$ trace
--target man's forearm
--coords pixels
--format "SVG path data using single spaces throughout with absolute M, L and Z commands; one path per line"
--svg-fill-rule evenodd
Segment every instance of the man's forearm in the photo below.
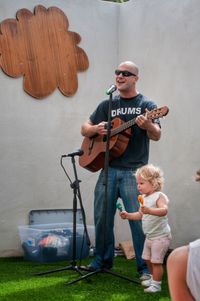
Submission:
M 82 135 L 87 137 L 91 137 L 97 134 L 97 125 L 93 125 L 87 122 L 83 124 L 81 128 L 81 133 Z
M 147 136 L 148 134 L 149 139 L 156 141 L 158 141 L 160 139 L 161 135 L 161 130 L 158 124 L 156 124 L 152 123 L 150 127 L 149 127 L 147 131 Z

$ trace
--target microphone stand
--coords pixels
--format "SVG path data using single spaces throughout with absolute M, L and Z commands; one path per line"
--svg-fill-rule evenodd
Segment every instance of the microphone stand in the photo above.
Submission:
M 63 267 L 55 269 L 42 272 L 35 273 L 34 275 L 43 275 L 61 271 L 68 270 L 72 270 L 80 274 L 82 276 L 75 280 L 76 281 L 71 281 L 66 284 L 71 284 L 74 282 L 76 282 L 85 278 L 85 276 L 77 265 L 76 256 L 76 228 L 77 208 L 77 196 L 78 196 L 80 203 L 83 221 L 84 228 L 84 232 L 86 235 L 87 244 L 90 245 L 90 241 L 86 225 L 85 213 L 84 210 L 80 191 L 80 187 L 79 183 L 82 182 L 78 179 L 77 172 L 75 162 L 75 155 L 79 155 L 77 153 L 73 153 L 68 156 L 71 157 L 75 179 L 73 183 L 70 178 L 66 172 L 64 167 L 62 163 L 62 158 L 64 157 L 68 157 L 65 155 L 61 156 L 61 160 L 60 163 L 64 171 L 70 182 L 70 186 L 73 190 L 73 227 L 72 248 L 72 260 L 70 265 L 68 266 Z
M 105 158 L 104 167 L 104 176 L 105 194 L 103 204 L 103 216 L 104 220 L 103 227 L 103 248 L 105 254 L 105 244 L 106 238 L 105 240 L 107 218 L 106 218 L 108 198 L 108 174 L 110 147 L 110 137 L 112 124 L 111 123 L 111 118 L 112 98 L 112 93 L 116 90 L 116 86 L 112 85 L 110 89 L 110 90 L 107 91 L 107 94 L 109 94 L 109 98 L 108 117 L 107 125 L 106 146 Z M 77 279 L 72 281 L 72 283 L 76 282 L 82 279 L 85 279 L 93 275 L 100 273 L 107 273 L 125 280 L 132 282 L 136 284 L 140 284 L 140 282 L 136 280 L 134 280 L 126 276 L 120 274 L 109 269 L 102 267 L 83 276 L 78 278 Z M 82 269 L 86 271 L 90 271 L 89 269 L 81 267 L 81 269 Z

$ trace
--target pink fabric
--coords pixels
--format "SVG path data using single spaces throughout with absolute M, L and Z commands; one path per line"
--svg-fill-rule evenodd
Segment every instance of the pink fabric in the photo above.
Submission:
M 153 263 L 157 263 L 162 264 L 164 260 L 165 255 L 168 249 L 171 242 L 171 238 L 168 236 L 164 236 L 166 237 L 161 237 L 156 239 L 150 240 L 146 238 L 144 245 L 143 253 L 142 254 L 142 258 L 145 260 L 149 260 Z

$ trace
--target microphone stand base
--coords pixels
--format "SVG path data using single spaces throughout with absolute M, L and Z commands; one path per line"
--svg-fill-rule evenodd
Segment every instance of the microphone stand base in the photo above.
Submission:
M 101 273 L 106 273 L 117 277 L 128 281 L 139 285 L 141 284 L 140 281 L 132 279 L 126 276 L 122 275 L 119 273 L 113 271 L 109 269 L 103 268 L 101 268 L 94 271 L 91 271 L 87 274 L 83 275 L 76 279 L 69 282 L 65 283 L 65 285 L 69 285 L 77 282 L 83 280 L 88 280 L 86 279 L 94 275 Z M 89 269 L 81 267 L 78 268 L 85 271 L 89 271 Z

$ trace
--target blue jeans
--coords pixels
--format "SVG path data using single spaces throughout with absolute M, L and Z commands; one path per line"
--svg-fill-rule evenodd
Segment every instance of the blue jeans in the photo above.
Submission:
M 107 197 L 105 200 L 105 185 L 104 170 L 101 171 L 95 188 L 94 210 L 95 232 L 96 237 L 95 254 L 95 258 L 91 264 L 97 268 L 102 267 L 111 268 L 113 264 L 114 252 L 114 218 L 116 211 L 116 204 L 119 197 L 122 199 L 125 210 L 129 212 L 133 212 L 138 211 L 139 205 L 137 198 L 138 192 L 134 174 L 134 170 L 128 170 L 109 167 L 108 175 Z M 141 257 L 145 238 L 142 228 L 141 221 L 129 221 L 135 252 L 137 265 L 137 269 L 140 274 L 148 271 L 147 267 L 144 261 Z

